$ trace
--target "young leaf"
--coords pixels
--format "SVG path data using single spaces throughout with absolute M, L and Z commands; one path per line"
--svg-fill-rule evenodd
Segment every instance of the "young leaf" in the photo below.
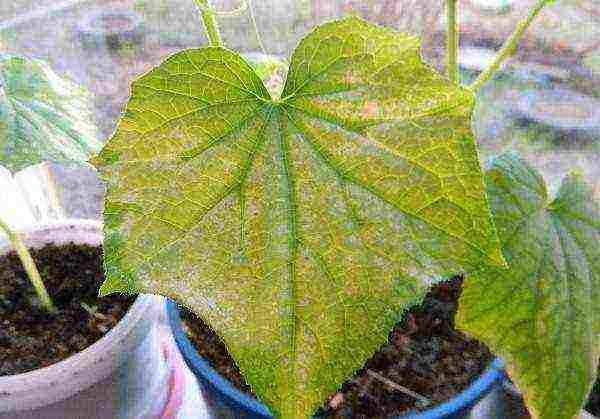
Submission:
M 468 91 L 448 82 L 420 60 L 418 40 L 353 18 L 323 25 L 304 39 L 294 52 L 282 97 L 273 99 L 246 62 L 239 55 L 220 47 L 182 51 L 133 83 L 131 98 L 116 133 L 94 162 L 108 186 L 105 214 L 105 243 L 107 280 L 100 292 L 154 292 L 172 297 L 193 309 L 221 334 L 250 384 L 276 415 L 288 418 L 307 417 L 386 340 L 388 333 L 407 307 L 419 302 L 432 279 L 477 268 L 481 263 L 504 265 L 487 204 L 470 122 L 474 97 Z
M 7 54 L 0 54 L 0 163 L 13 172 L 48 159 L 58 162 L 85 162 L 89 156 L 98 152 L 102 145 L 98 138 L 97 128 L 93 122 L 91 100 L 89 93 L 79 86 L 58 76 L 43 61 Z
M 488 194 L 506 258 L 510 267 L 509 271 L 487 268 L 485 272 L 468 277 L 465 283 L 457 318 L 459 326 L 483 341 L 506 360 L 509 373 L 523 394 L 530 411 L 534 416 L 546 419 L 574 417 L 578 414 L 593 384 L 600 355 L 600 224 L 600 211 L 591 190 L 578 176 L 572 175 L 565 178 L 555 200 L 549 203 L 544 181 L 533 167 L 513 155 L 506 155 L 496 159 L 486 174 Z

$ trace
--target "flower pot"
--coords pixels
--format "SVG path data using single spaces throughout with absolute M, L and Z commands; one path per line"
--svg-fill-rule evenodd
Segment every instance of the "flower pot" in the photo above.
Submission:
M 144 36 L 143 19 L 139 14 L 131 10 L 120 8 L 108 7 L 94 10 L 88 13 L 78 22 L 75 30 L 82 45 L 87 48 L 97 48 L 105 46 L 111 50 L 118 50 L 124 46 L 130 45 L 132 46 L 142 44 Z
M 159 418 L 176 409 L 181 385 L 181 369 L 174 368 L 176 348 L 165 344 L 164 334 L 157 325 L 159 317 L 164 315 L 164 298 L 150 295 L 140 295 L 120 321 L 99 340 L 84 350 L 55 364 L 26 373 L 0 377 L 0 419 L 30 419 L 37 418 L 52 419 L 87 418 L 93 419 L 136 418 Z M 102 228 L 99 222 L 83 220 L 62 220 L 21 232 L 26 245 L 31 248 L 40 248 L 48 244 L 65 245 L 72 242 L 76 244 L 97 246 L 102 243 Z M 11 244 L 0 235 L 0 256 L 11 250 Z
M 188 366 L 196 376 L 204 391 L 204 395 L 207 400 L 208 407 L 214 417 L 225 418 L 237 418 L 260 419 L 272 418 L 266 406 L 235 388 L 229 381 L 214 370 L 207 361 L 200 357 L 184 331 L 178 305 L 170 299 L 167 303 L 167 312 L 176 342 Z M 503 362 L 499 359 L 495 359 L 484 373 L 469 386 L 466 390 L 447 402 L 425 411 L 403 416 L 401 418 L 422 419 L 450 418 L 455 419 L 466 417 L 478 402 L 494 390 L 499 390 L 506 376 L 503 370 Z
M 521 92 L 520 97 L 515 103 L 514 114 L 521 123 L 538 125 L 559 134 L 566 141 L 574 143 L 594 141 L 600 133 L 600 101 L 594 97 L 582 94 L 571 90 L 555 88 L 556 89 L 532 90 L 525 90 Z
M 512 7 L 515 2 L 514 0 L 474 0 L 472 3 L 474 7 L 483 12 L 492 15 L 499 15 L 506 14 L 511 11 Z

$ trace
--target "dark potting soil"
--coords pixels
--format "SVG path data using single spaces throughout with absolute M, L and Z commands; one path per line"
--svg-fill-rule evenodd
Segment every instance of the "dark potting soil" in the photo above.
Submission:
M 104 279 L 101 248 L 74 244 L 62 246 L 49 245 L 31 252 L 42 278 L 57 309 L 56 313 L 50 314 L 43 310 L 18 257 L 14 252 L 0 258 L 0 376 L 23 373 L 54 364 L 86 348 L 98 340 L 117 324 L 132 304 L 135 298 L 120 295 L 98 298 L 98 290 Z
M 454 320 L 463 279 L 457 277 L 433 287 L 420 306 L 413 307 L 395 327 L 389 335 L 388 342 L 351 378 L 342 385 L 339 393 L 331 396 L 317 414 L 329 418 L 384 418 L 402 414 L 412 410 L 422 410 L 444 402 L 461 392 L 488 367 L 493 358 L 487 347 L 455 329 Z M 249 394 L 253 394 L 222 341 L 213 330 L 189 311 L 182 310 L 182 319 L 188 336 L 200 354 L 222 375 L 228 378 L 238 389 Z M 428 406 L 394 388 L 392 381 L 431 400 Z

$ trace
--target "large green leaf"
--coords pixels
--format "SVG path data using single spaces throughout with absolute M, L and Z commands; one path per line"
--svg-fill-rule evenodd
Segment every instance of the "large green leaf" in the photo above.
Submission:
M 406 308 L 420 301 L 430 281 L 461 271 L 470 271 L 485 263 L 504 265 L 485 197 L 483 182 L 470 125 L 473 95 L 440 76 L 420 60 L 418 40 L 353 18 L 320 26 L 300 43 L 293 55 L 282 97 L 273 99 L 243 58 L 230 51 L 215 47 L 179 52 L 132 84 L 132 95 L 115 135 L 94 162 L 108 187 L 105 214 L 105 242 L 107 281 L 100 292 L 137 291 L 165 294 L 192 308 L 221 334 L 252 387 L 276 414 L 288 418 L 306 417 L 381 345 Z
M 549 203 L 544 180 L 533 167 L 513 155 L 505 155 L 495 160 L 486 174 L 488 193 L 509 270 L 488 269 L 483 273 L 469 277 L 465 283 L 457 319 L 458 325 L 483 341 L 506 360 L 509 373 L 524 395 L 530 411 L 534 416 L 546 419 L 575 417 L 580 410 L 594 381 L 600 350 L 600 211 L 590 188 L 576 174 L 565 178 L 555 199 Z
M 101 147 L 96 126 L 93 122 L 92 104 L 89 93 L 81 87 L 57 75 L 43 61 L 7 54 L 0 54 L 0 164 L 14 172 L 30 165 L 49 160 L 57 162 L 86 162 L 89 156 L 98 152 Z

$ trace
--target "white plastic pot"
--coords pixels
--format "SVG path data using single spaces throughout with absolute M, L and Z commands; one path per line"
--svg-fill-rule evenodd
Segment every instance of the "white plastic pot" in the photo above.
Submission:
M 165 307 L 164 298 L 151 295 L 140 295 L 120 322 L 101 339 L 83 351 L 53 365 L 26 373 L 9 376 L 0 376 L 0 419 L 108 419 L 125 418 L 132 419 L 177 418 L 185 382 L 184 368 L 171 336 L 159 319 L 164 317 Z M 71 243 L 96 246 L 102 244 L 102 231 L 100 222 L 84 220 L 63 220 L 22 232 L 26 245 L 32 248 L 39 248 L 51 243 L 58 245 Z M 11 244 L 0 235 L 0 256 L 11 250 Z

